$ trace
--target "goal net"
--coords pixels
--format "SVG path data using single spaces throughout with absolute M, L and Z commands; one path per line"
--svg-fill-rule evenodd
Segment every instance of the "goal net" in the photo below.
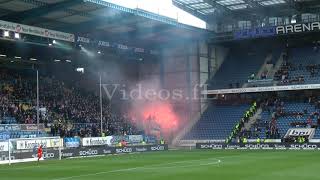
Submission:
M 40 145 L 43 147 L 43 156 L 40 160 L 53 159 L 61 159 L 61 149 L 63 146 L 63 141 L 64 140 L 59 137 L 41 137 L 37 138 L 30 138 L 8 139 L 10 140 L 0 142 L 0 164 L 7 164 L 25 162 L 29 162 L 36 161 L 38 160 L 37 155 L 37 150 Z

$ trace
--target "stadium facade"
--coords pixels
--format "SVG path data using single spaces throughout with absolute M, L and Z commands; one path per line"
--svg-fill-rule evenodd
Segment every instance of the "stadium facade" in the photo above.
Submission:
M 319 33 L 319 15 L 315 13 L 317 1 L 249 1 L 229 2 L 208 0 L 191 2 L 180 0 L 173 0 L 175 5 L 206 21 L 208 28 L 204 30 L 182 24 L 173 19 L 138 9 L 130 9 L 101 0 L 73 1 L 65 1 L 56 2 L 34 1 L 18 1 L 18 5 L 22 10 L 13 11 L 16 2 L 4 2 L 0 24 L 1 96 L 0 138 L 4 161 L 11 160 L 11 152 L 15 159 L 32 159 L 33 154 L 32 149 L 40 144 L 44 145 L 50 153 L 47 158 L 69 156 L 76 153 L 80 156 L 168 150 L 164 142 L 178 146 L 190 146 L 205 149 L 227 149 L 232 147 L 243 149 L 283 148 L 288 149 L 318 149 L 320 117 L 319 83 L 319 53 L 320 43 L 317 38 Z M 68 148 L 79 148 L 72 151 Z

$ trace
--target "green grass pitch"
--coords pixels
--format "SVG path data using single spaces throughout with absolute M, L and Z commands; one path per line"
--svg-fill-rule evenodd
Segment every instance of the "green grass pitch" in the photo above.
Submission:
M 289 180 L 320 180 L 320 152 L 316 151 L 261 151 L 227 150 L 221 151 L 209 150 L 175 151 L 119 155 L 113 155 L 101 157 L 74 159 L 43 161 L 40 164 L 36 163 L 25 163 L 10 165 L 0 165 L 0 180 L 208 180 Z

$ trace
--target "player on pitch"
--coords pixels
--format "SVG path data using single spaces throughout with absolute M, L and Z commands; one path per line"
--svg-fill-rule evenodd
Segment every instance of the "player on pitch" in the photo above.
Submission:
M 39 161 L 42 157 L 43 151 L 42 146 L 41 144 L 38 148 L 38 163 Z

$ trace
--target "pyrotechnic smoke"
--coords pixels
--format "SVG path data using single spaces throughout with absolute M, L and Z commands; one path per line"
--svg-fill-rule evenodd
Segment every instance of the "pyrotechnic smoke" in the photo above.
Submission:
M 161 95 L 161 92 L 167 91 L 162 89 L 161 90 L 159 80 L 149 80 L 147 81 L 143 81 L 131 89 L 131 93 L 135 89 L 139 89 L 139 94 L 136 94 L 136 98 L 131 99 L 129 113 L 128 113 L 131 118 L 136 125 L 144 129 L 147 134 L 151 134 L 159 136 L 166 137 L 170 136 L 174 131 L 176 131 L 179 124 L 179 117 L 175 111 L 170 99 L 171 98 L 167 98 L 163 99 Z M 150 92 L 154 92 L 152 97 L 147 95 L 151 93 Z

